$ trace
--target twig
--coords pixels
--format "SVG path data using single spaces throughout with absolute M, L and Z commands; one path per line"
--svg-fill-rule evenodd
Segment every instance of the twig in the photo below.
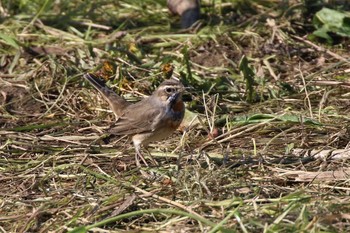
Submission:
M 319 46 L 315 44 L 310 41 L 304 39 L 298 36 L 293 35 L 290 37 L 292 37 L 305 43 L 317 49 L 318 51 L 325 52 L 329 55 L 337 59 L 345 62 L 349 62 L 349 59 L 347 59 L 329 50 Z
M 305 79 L 301 70 L 301 67 L 299 62 L 299 70 L 300 74 L 303 84 L 304 88 L 303 88 L 305 93 L 305 97 L 308 103 L 309 111 L 311 119 L 312 118 L 313 118 L 312 108 L 311 103 L 309 96 L 309 94 L 307 90 L 306 85 Z
M 259 127 L 275 120 L 282 116 L 278 115 L 273 118 L 266 121 L 260 123 L 244 130 L 237 133 L 229 136 L 220 140 L 217 140 L 217 138 L 215 138 L 212 140 L 208 142 L 203 144 L 203 146 L 199 149 L 202 150 L 206 147 L 210 145 L 214 142 L 221 143 L 226 142 L 236 137 L 251 131 L 254 130 Z M 225 133 L 228 134 L 232 131 Z
M 186 206 L 183 205 L 177 202 L 169 200 L 169 199 L 162 197 L 158 195 L 144 190 L 134 185 L 131 184 L 127 186 L 129 186 L 137 191 L 147 195 L 156 199 L 160 200 L 169 204 L 175 206 L 184 210 L 188 212 L 201 218 L 205 218 L 204 217 L 192 210 Z

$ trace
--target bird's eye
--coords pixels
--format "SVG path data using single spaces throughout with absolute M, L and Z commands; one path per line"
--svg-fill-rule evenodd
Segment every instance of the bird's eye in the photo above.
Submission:
M 174 93 L 175 92 L 175 88 L 169 87 L 168 87 L 164 90 L 168 93 Z

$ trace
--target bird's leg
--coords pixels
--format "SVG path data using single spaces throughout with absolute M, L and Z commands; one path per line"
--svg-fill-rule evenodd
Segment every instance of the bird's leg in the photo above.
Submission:
M 159 166 L 159 164 L 153 157 L 147 147 L 145 147 L 147 152 L 149 156 L 152 161 L 152 162 L 155 166 Z
M 141 153 L 140 151 L 141 147 L 140 144 L 134 142 L 135 151 L 136 151 L 135 155 L 135 159 L 137 167 L 141 167 L 141 165 L 139 159 L 139 157 L 148 168 L 149 166 L 144 157 Z

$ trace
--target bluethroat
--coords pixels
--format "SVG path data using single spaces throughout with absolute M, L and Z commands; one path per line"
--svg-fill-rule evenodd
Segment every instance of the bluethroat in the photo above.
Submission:
M 117 119 L 115 123 L 107 132 L 114 135 L 127 135 L 131 136 L 136 152 L 135 156 L 137 165 L 140 166 L 138 157 L 142 159 L 144 163 L 148 166 L 146 161 L 140 151 L 142 145 L 146 147 L 150 142 L 162 140 L 167 137 L 175 131 L 183 120 L 185 108 L 182 98 L 182 94 L 185 89 L 182 83 L 174 78 L 168 79 L 162 82 L 152 95 L 134 104 L 127 101 L 106 86 L 104 82 L 91 73 L 88 73 L 83 76 L 87 80 L 99 91 L 109 104 Z

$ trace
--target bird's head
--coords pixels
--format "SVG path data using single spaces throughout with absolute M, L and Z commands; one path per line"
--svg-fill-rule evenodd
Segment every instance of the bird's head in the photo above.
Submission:
M 160 98 L 162 102 L 171 103 L 175 103 L 179 101 L 182 101 L 182 93 L 184 92 L 185 88 L 182 83 L 178 80 L 174 78 L 172 78 L 164 81 L 163 81 L 155 92 L 154 94 L 159 98 Z

